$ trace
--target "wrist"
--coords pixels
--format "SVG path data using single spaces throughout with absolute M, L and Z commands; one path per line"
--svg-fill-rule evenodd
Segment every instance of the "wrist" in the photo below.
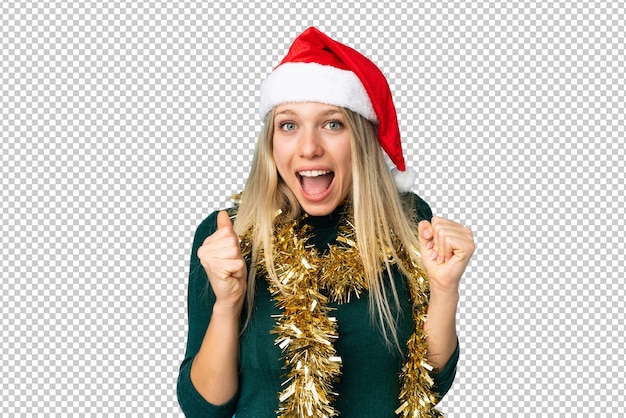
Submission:
M 446 315 L 455 316 L 460 298 L 459 287 L 451 288 L 431 287 L 429 302 L 429 312 L 435 312 L 446 313 Z
M 219 300 L 215 302 L 213 308 L 212 317 L 220 317 L 236 319 L 238 320 L 240 317 L 242 309 L 242 303 L 236 302 L 220 302 Z
M 446 286 L 440 286 L 435 283 L 430 282 L 430 294 L 431 298 L 455 300 L 458 301 L 460 294 L 458 285 Z

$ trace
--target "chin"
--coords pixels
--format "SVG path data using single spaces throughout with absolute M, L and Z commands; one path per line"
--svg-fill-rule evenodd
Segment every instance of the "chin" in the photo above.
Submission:
M 308 202 L 302 202 L 301 200 L 300 205 L 302 210 L 311 216 L 323 216 L 331 214 L 335 210 L 339 204 L 328 203 L 322 204 L 315 204 Z

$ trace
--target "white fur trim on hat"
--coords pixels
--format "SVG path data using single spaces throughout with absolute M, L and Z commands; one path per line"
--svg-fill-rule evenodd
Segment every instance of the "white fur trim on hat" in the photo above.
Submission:
M 326 65 L 311 63 L 295 62 L 279 65 L 265 80 L 261 86 L 259 113 L 262 120 L 272 108 L 282 103 L 318 102 L 347 108 L 363 116 L 374 123 L 378 123 L 378 119 L 374 110 L 368 94 L 359 79 L 353 72 Z
M 415 183 L 417 175 L 416 171 L 408 166 L 404 172 L 400 171 L 394 166 L 391 171 L 396 186 L 400 192 L 406 192 L 410 191 L 413 187 Z
M 400 171 L 391 160 L 387 154 L 383 152 L 384 156 L 385 162 L 393 178 L 398 191 L 403 192 L 407 192 L 411 190 L 415 184 L 417 177 L 417 172 L 411 167 L 407 166 L 405 171 Z

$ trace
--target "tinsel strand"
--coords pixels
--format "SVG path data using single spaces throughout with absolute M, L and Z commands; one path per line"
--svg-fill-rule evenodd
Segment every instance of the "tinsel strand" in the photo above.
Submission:
M 305 246 L 305 240 L 299 240 L 295 233 L 295 223 L 277 233 L 274 240 L 275 268 L 281 283 L 275 284 L 270 279 L 270 290 L 278 307 L 283 311 L 273 332 L 277 334 L 276 343 L 282 349 L 287 373 L 286 387 L 279 395 L 280 406 L 277 412 L 280 417 L 288 418 L 313 417 L 329 418 L 338 415 L 333 406 L 332 380 L 340 374 L 340 360 L 337 356 L 332 341 L 337 338 L 337 326 L 333 318 L 328 316 L 327 297 L 320 292 L 317 274 L 319 267 L 319 261 L 314 248 Z
M 408 276 L 409 289 L 413 303 L 413 318 L 415 330 L 407 342 L 407 359 L 400 373 L 401 390 L 399 395 L 400 407 L 395 411 L 397 415 L 403 418 L 413 418 L 442 417 L 443 415 L 435 406 L 437 402 L 436 394 L 430 390 L 434 383 L 429 373 L 433 369 L 427 362 L 427 351 L 426 334 L 422 331 L 427 318 L 427 310 L 430 291 L 426 274 L 421 266 L 414 262 L 412 258 L 407 255 L 403 248 L 399 248 L 399 253 L 408 268 L 409 278 Z M 421 260 L 421 255 L 418 249 L 413 249 L 417 258 Z

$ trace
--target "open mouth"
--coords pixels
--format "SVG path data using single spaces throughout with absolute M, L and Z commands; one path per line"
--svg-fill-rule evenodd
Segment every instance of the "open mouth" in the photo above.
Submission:
M 334 171 L 314 170 L 306 170 L 297 172 L 300 183 L 302 189 L 305 194 L 313 197 L 323 195 L 330 187 L 334 178 Z

